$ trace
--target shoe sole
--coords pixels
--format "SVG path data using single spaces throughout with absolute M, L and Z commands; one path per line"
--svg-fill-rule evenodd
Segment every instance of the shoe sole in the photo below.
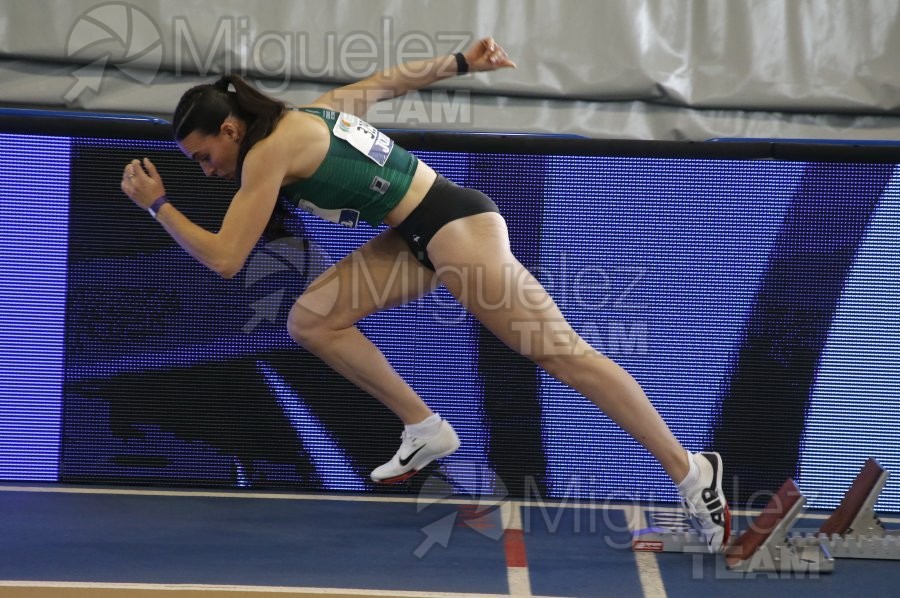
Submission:
M 386 485 L 397 484 L 405 481 L 413 477 L 428 465 L 434 461 L 454 453 L 459 448 L 459 444 L 455 448 L 433 456 L 419 465 L 418 469 L 414 469 L 398 476 L 377 480 L 373 479 L 372 481 L 377 484 Z

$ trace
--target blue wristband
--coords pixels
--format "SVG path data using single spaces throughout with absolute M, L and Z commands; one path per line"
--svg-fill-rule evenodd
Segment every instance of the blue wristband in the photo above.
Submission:
M 153 203 L 148 209 L 151 216 L 156 219 L 159 211 L 164 204 L 168 203 L 168 198 L 164 195 L 156 199 Z

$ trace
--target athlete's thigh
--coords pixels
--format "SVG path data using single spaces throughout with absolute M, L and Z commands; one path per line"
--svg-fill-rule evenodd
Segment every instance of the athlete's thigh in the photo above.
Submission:
M 429 255 L 436 268 L 439 279 L 454 296 L 493 333 L 514 350 L 533 358 L 567 352 L 574 347 L 584 352 L 583 342 L 572 330 L 554 301 L 541 284 L 511 253 L 506 225 L 498 214 L 481 214 L 449 223 L 440 230 L 428 247 Z
M 329 268 L 312 282 L 298 299 L 294 309 L 302 309 L 305 314 L 327 319 L 329 326 L 337 329 L 352 325 L 370 314 L 420 298 L 434 289 L 437 284 L 435 273 L 422 265 L 410 252 L 406 244 L 395 230 L 390 229 L 379 234 Z

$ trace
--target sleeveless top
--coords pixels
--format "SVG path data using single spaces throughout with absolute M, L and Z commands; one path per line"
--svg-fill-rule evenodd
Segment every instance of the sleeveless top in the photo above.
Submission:
M 299 207 L 327 220 L 354 228 L 361 218 L 374 227 L 379 226 L 388 213 L 401 201 L 411 184 L 418 162 L 417 158 L 397 145 L 386 135 L 356 116 L 324 108 L 306 107 L 297 110 L 318 116 L 328 125 L 331 138 L 328 151 L 323 161 L 311 177 L 282 186 L 280 200 L 292 207 Z

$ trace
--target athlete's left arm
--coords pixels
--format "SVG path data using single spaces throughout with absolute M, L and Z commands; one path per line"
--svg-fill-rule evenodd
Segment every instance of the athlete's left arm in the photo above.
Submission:
M 231 201 L 219 231 L 213 233 L 195 224 L 172 205 L 164 204 L 157 214 L 157 220 L 182 248 L 201 263 L 225 278 L 232 278 L 242 269 L 247 258 L 261 236 L 274 209 L 282 182 L 288 167 L 284 152 L 279 151 L 276 145 L 263 140 L 255 145 L 246 156 L 242 172 L 242 185 Z M 146 157 L 143 162 L 135 160 L 126 166 L 122 184 L 123 191 L 140 207 L 148 209 L 156 199 L 166 194 L 161 178 L 153 164 Z
M 335 89 L 318 98 L 312 105 L 327 106 L 335 110 L 362 116 L 377 102 L 399 96 L 409 92 L 423 88 L 437 81 L 459 74 L 455 57 L 451 55 L 404 63 L 355 83 Z M 501 46 L 489 37 L 477 41 L 465 52 L 464 56 L 470 72 L 481 72 L 516 66 Z

